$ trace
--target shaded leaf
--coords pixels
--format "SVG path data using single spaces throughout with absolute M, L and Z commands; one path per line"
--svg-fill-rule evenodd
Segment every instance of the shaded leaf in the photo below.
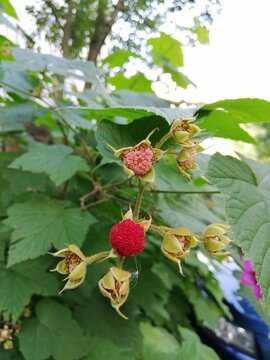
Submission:
M 79 171 L 88 171 L 89 169 L 87 164 L 85 160 L 78 156 L 72 155 L 73 150 L 67 146 L 61 145 L 49 145 L 51 146 L 43 145 L 33 146 L 29 148 L 28 152 L 24 154 L 11 163 L 10 168 L 16 169 L 20 169 L 36 173 L 44 172 L 49 175 L 52 181 L 58 186 L 70 178 L 74 175 Z
M 36 318 L 23 321 L 22 330 L 18 336 L 20 344 L 20 349 L 26 360 L 43 360 L 52 356 L 55 360 L 75 360 L 79 359 L 86 354 L 85 345 L 85 341 L 83 333 L 77 322 L 71 318 L 71 313 L 68 308 L 52 300 L 41 300 L 36 307 Z
M 47 258 L 40 258 L 19 264 L 7 269 L 2 263 L 0 266 L 1 269 L 0 274 L 0 307 L 2 311 L 5 311 L 12 316 L 13 323 L 16 321 L 30 301 L 32 294 L 45 295 L 55 295 L 58 290 L 58 284 L 55 277 L 46 272 L 51 265 Z

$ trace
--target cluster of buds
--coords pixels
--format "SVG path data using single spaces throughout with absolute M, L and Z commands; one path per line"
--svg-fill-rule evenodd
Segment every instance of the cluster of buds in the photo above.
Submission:
M 181 263 L 182 260 L 186 260 L 189 255 L 192 248 L 196 247 L 198 243 L 202 243 L 207 251 L 212 255 L 222 255 L 224 256 L 229 255 L 229 252 L 222 252 L 230 241 L 229 237 L 225 235 L 229 229 L 228 225 L 218 224 L 212 224 L 207 226 L 202 235 L 196 235 L 188 229 L 184 227 L 172 228 L 161 226 L 151 225 L 151 230 L 160 234 L 163 238 L 161 249 L 162 253 L 170 260 L 178 264 L 180 273 L 183 274 Z
M 211 254 L 214 255 L 222 255 L 224 256 L 229 255 L 229 252 L 225 252 L 223 251 L 229 243 L 230 241 L 229 237 L 225 235 L 228 232 L 229 228 L 227 225 L 221 224 L 211 224 L 206 227 L 202 236 L 202 240 L 204 244 L 205 249 Z
M 152 147 L 150 140 L 151 135 L 157 130 L 155 128 L 147 137 L 147 138 L 140 142 L 136 145 L 132 147 L 126 147 L 118 149 L 113 148 L 112 146 L 108 144 L 110 148 L 114 153 L 115 156 L 121 160 L 123 168 L 128 177 L 136 176 L 140 178 L 141 180 L 149 182 L 154 182 L 155 178 L 155 173 L 153 165 L 163 156 L 164 152 L 158 148 Z
M 20 330 L 20 323 L 17 323 L 14 325 L 6 323 L 0 329 L 0 343 L 2 343 L 3 347 L 5 350 L 9 350 L 13 349 L 13 336 L 14 334 L 19 332 Z
M 185 176 L 190 177 L 187 170 L 193 170 L 197 169 L 196 157 L 199 152 L 203 151 L 203 148 L 198 144 L 198 140 L 193 139 L 200 133 L 200 129 L 197 125 L 191 124 L 196 118 L 192 116 L 191 118 L 179 119 L 175 120 L 172 125 L 170 131 L 172 136 L 177 144 L 181 145 L 182 148 L 176 158 L 177 166 L 180 172 Z

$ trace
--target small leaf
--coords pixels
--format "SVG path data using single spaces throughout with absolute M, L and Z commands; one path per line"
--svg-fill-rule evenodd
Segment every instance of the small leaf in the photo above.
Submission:
M 115 51 L 104 59 L 103 60 L 102 62 L 104 66 L 104 64 L 108 64 L 108 68 L 112 68 L 124 65 L 128 61 L 130 57 L 135 57 L 135 58 L 139 57 L 139 55 L 131 51 L 127 50 L 117 50 Z
M 57 360 L 75 360 L 79 359 L 86 354 L 85 345 L 86 347 L 85 340 L 82 330 L 76 321 L 72 319 L 70 310 L 66 307 L 52 300 L 41 300 L 36 307 L 36 318 L 23 321 L 22 329 L 18 336 L 20 344 L 20 349 L 26 360 L 43 360 L 52 357 Z
M 160 36 L 161 37 L 155 38 L 150 38 L 147 42 L 148 45 L 152 45 L 152 52 L 154 56 L 154 61 L 158 64 L 156 65 L 160 65 L 159 58 L 159 57 L 163 58 L 167 60 L 172 64 L 178 67 L 182 67 L 184 65 L 182 49 L 181 48 L 182 44 L 178 41 L 169 35 L 161 31 Z
M 151 81 L 146 78 L 143 73 L 138 73 L 129 78 L 126 78 L 122 73 L 118 73 L 113 77 L 112 77 L 107 81 L 111 84 L 115 86 L 116 90 L 130 90 L 138 92 L 144 92 L 149 93 L 153 92 L 153 91 L 151 87 Z
M 39 145 L 30 148 L 28 152 L 24 154 L 11 163 L 10 168 L 16 169 L 20 169 L 36 173 L 44 172 L 49 175 L 52 181 L 58 186 L 73 176 L 76 172 L 81 171 L 88 171 L 89 169 L 87 164 L 85 160 L 79 156 L 71 155 L 73 151 L 72 149 L 66 146 L 62 145 Z

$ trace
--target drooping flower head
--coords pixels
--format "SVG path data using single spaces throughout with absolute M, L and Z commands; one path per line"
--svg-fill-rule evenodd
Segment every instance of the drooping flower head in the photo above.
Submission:
M 189 146 L 192 144 L 191 143 L 190 139 L 196 136 L 201 132 L 200 128 L 196 125 L 190 123 L 197 119 L 195 118 L 197 117 L 189 117 L 191 118 L 180 119 L 176 119 L 172 124 L 171 129 L 170 131 L 175 141 L 179 144 L 183 146 Z
M 189 229 L 182 227 L 174 228 L 160 227 L 160 233 L 163 234 L 163 241 L 161 247 L 163 254 L 169 259 L 177 263 L 178 264 L 180 273 L 183 275 L 181 264 L 181 260 L 186 260 L 189 254 L 191 249 L 197 245 L 197 240 L 196 238 Z
M 225 235 L 228 231 L 229 230 L 229 226 L 222 224 L 209 224 L 204 231 L 203 235 L 203 239 L 204 245 L 207 251 L 213 255 L 227 255 L 230 253 L 226 252 L 222 252 L 226 247 L 229 243 L 230 241 L 229 237 Z
M 178 170 L 185 176 L 190 177 L 190 176 L 187 172 L 187 170 L 194 170 L 198 168 L 196 161 L 198 152 L 204 151 L 203 150 L 203 148 L 199 145 L 195 143 L 191 143 L 190 146 L 183 147 L 176 158 Z
M 61 274 L 68 275 L 66 279 L 68 280 L 61 292 L 68 289 L 72 289 L 77 287 L 84 281 L 87 269 L 87 264 L 85 256 L 77 246 L 73 244 L 71 244 L 66 248 L 58 251 L 52 254 L 53 256 L 65 258 L 60 261 L 57 265 L 55 269 L 50 271 L 56 271 Z
M 126 257 L 141 253 L 145 247 L 145 233 L 148 229 L 151 223 L 151 219 L 147 220 L 143 220 L 133 221 L 133 214 L 131 208 L 124 216 L 122 221 L 112 227 L 110 231 L 110 240 L 112 248 L 115 249 L 120 256 L 124 256 Z
M 253 293 L 256 298 L 261 299 L 262 297 L 262 292 L 260 287 L 257 283 L 256 276 L 252 263 L 250 260 L 247 259 L 243 261 L 243 270 L 240 277 L 242 283 L 247 286 L 251 286 L 253 289 Z
M 119 149 L 114 149 L 111 145 L 107 144 L 113 151 L 115 156 L 121 159 L 124 170 L 129 177 L 133 176 L 137 176 L 143 180 L 149 182 L 153 182 L 155 178 L 155 174 L 153 166 L 155 162 L 159 160 L 163 156 L 163 151 L 159 149 L 151 147 L 150 137 L 156 129 L 154 129 L 147 137 L 147 138 L 136 145 L 132 147 L 127 147 Z
M 99 288 L 103 296 L 104 296 L 110 299 L 112 307 L 117 311 L 119 315 L 125 319 L 129 319 L 120 311 L 120 307 L 123 305 L 127 298 L 129 293 L 129 284 L 131 273 L 116 267 L 111 267 L 109 271 L 99 282 Z

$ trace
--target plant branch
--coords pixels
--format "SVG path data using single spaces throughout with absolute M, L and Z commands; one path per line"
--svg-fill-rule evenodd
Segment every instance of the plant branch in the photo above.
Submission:
M 139 178 L 139 191 L 137 197 L 135 206 L 134 211 L 134 219 L 137 220 L 138 220 L 143 196 L 143 191 L 144 193 L 145 188 L 141 180 Z
M 90 44 L 87 60 L 92 61 L 95 63 L 102 47 L 104 44 L 107 37 L 111 31 L 113 25 L 119 12 L 124 9 L 124 0 L 119 0 L 115 6 L 114 10 L 111 14 L 109 21 L 104 21 L 104 16 L 103 5 L 102 1 L 99 1 L 98 10 L 98 14 L 95 31 Z
M 146 190 L 146 192 L 158 193 L 171 194 L 220 194 L 221 192 L 217 190 L 218 191 L 212 190 L 214 191 L 180 191 L 160 190 L 156 190 L 150 189 L 152 190 Z
M 49 7 L 53 15 L 54 16 L 57 23 L 61 30 L 62 29 L 64 32 L 64 27 L 61 23 L 58 16 L 57 11 L 57 10 L 56 6 L 52 3 L 53 2 L 49 0 L 45 0 L 45 4 Z

